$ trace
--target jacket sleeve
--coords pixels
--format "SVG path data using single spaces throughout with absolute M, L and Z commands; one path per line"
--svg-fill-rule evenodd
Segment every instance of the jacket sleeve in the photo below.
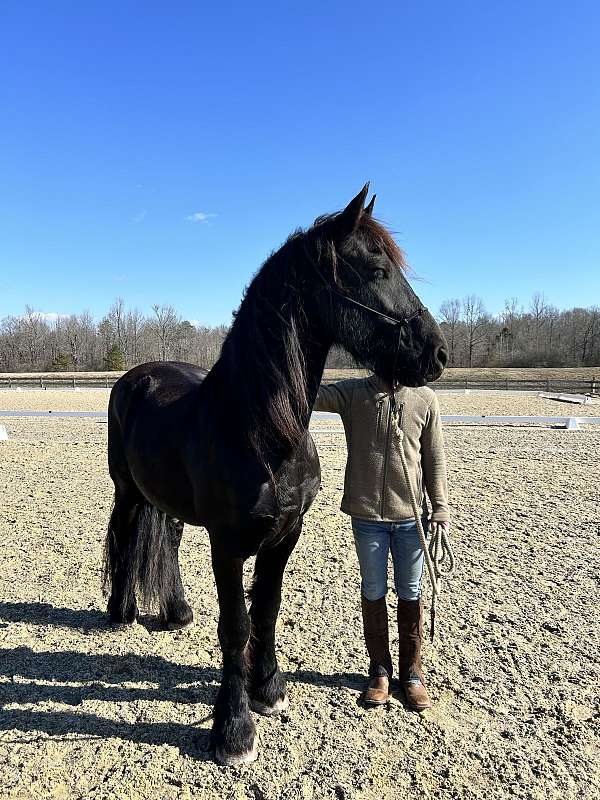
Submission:
M 432 505 L 432 521 L 449 521 L 450 517 L 449 511 L 446 466 L 443 436 L 438 399 L 435 394 L 427 412 L 426 422 L 421 434 L 421 457 L 424 481 L 428 496 Z
M 349 379 L 330 384 L 322 384 L 319 389 L 314 407 L 314 411 L 322 411 L 336 413 L 343 415 L 349 406 L 351 398 L 353 380 Z

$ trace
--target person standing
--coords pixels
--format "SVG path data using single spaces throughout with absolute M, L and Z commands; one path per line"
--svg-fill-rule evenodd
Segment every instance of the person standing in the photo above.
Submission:
M 321 385 L 313 410 L 339 413 L 344 424 L 348 453 L 341 510 L 350 515 L 361 576 L 361 604 L 365 641 L 369 657 L 369 678 L 363 697 L 365 705 L 376 706 L 388 703 L 393 670 L 389 642 L 387 601 L 389 553 L 392 555 L 397 603 L 397 619 L 399 642 L 398 678 L 408 707 L 418 712 L 432 707 L 422 669 L 423 613 L 421 586 L 424 557 L 400 457 L 401 444 L 396 434 L 389 386 L 376 375 L 361 379 L 349 379 Z M 398 423 L 404 435 L 404 449 L 412 484 L 417 500 L 423 509 L 423 529 L 433 532 L 438 525 L 449 529 L 449 514 L 445 456 L 438 400 L 432 388 L 396 386 L 394 392 Z M 426 494 L 432 506 L 431 518 L 427 511 Z

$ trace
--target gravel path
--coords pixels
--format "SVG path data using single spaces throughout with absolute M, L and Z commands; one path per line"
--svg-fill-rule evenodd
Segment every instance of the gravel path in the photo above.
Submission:
M 439 636 L 426 650 L 425 663 L 435 707 L 421 717 L 407 712 L 398 700 L 385 709 L 365 711 L 357 704 L 366 662 L 360 622 L 358 573 L 347 518 L 338 511 L 346 455 L 338 433 L 315 433 L 323 465 L 323 489 L 306 519 L 304 533 L 288 567 L 278 631 L 279 663 L 289 676 L 290 710 L 279 720 L 257 719 L 261 756 L 253 766 L 229 770 L 212 763 L 208 746 L 211 708 L 219 682 L 215 595 L 205 531 L 187 527 L 182 546 L 184 581 L 197 618 L 192 629 L 175 633 L 156 631 L 152 616 L 128 631 L 114 633 L 107 628 L 99 586 L 100 552 L 112 495 L 105 464 L 106 422 L 87 419 L 3 419 L 11 439 L 0 444 L 0 546 L 0 798 L 217 798 L 225 800 L 435 798 L 452 799 L 529 798 L 557 800 L 600 798 L 599 678 L 597 469 L 600 458 L 600 431 L 446 428 L 455 548 L 460 570 L 441 598 Z M 488 408 L 489 397 L 470 397 L 473 413 L 549 413 L 522 410 L 520 398 L 507 411 Z M 63 394 L 76 403 L 97 402 L 92 393 L 51 393 L 55 404 Z M 440 396 L 445 413 L 470 413 L 453 405 L 467 397 Z M 29 409 L 35 392 L 21 393 Z

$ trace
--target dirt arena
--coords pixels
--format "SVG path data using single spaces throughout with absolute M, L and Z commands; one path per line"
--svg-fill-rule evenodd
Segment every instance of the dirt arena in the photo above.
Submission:
M 106 421 L 100 418 L 0 418 L 11 438 L 0 443 L 0 798 L 75 798 L 267 800 L 438 798 L 445 800 L 512 798 L 560 800 L 600 798 L 600 686 L 598 467 L 600 460 L 600 427 L 578 430 L 445 426 L 457 573 L 444 589 L 435 644 L 426 646 L 425 664 L 435 708 L 421 716 L 407 712 L 398 699 L 385 708 L 367 712 L 357 704 L 366 663 L 360 620 L 358 571 L 347 518 L 338 511 L 346 452 L 339 422 L 327 419 L 313 423 L 323 469 L 323 488 L 307 517 L 304 532 L 287 570 L 278 633 L 279 662 L 288 677 L 290 708 L 279 720 L 256 717 L 261 755 L 255 764 L 235 769 L 218 767 L 210 758 L 211 707 L 218 687 L 220 658 L 216 635 L 216 598 L 205 531 L 187 527 L 181 550 L 184 580 L 197 619 L 188 631 L 159 632 L 151 615 L 126 632 L 108 629 L 100 589 L 100 556 L 112 491 L 106 468 Z M 526 396 L 440 394 L 442 413 L 600 416 L 600 404 L 578 406 Z M 100 410 L 106 407 L 108 391 L 5 391 L 0 391 L 0 409 Z

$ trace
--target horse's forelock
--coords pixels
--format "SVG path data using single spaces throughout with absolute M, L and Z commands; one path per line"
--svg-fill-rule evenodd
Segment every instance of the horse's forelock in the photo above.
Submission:
M 394 239 L 393 235 L 386 226 L 369 214 L 363 214 L 360 219 L 358 227 L 354 234 L 364 240 L 369 246 L 379 248 L 389 259 L 395 265 L 403 271 L 409 271 L 403 252 Z M 337 253 L 335 243 L 334 225 L 341 212 L 318 217 L 311 228 L 307 232 L 307 236 L 316 246 L 317 253 L 321 256 L 325 256 L 332 263 L 334 281 L 337 282 L 336 275 Z

